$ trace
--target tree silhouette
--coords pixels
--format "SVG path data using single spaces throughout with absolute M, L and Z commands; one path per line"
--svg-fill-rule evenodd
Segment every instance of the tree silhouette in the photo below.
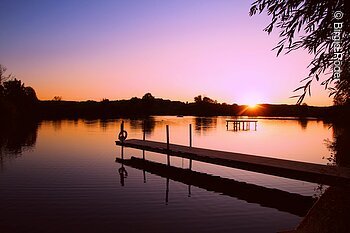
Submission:
M 53 101 L 62 101 L 62 97 L 60 96 L 54 96 L 52 100 Z
M 199 95 L 195 97 L 194 98 L 195 103 L 199 103 L 202 102 L 202 97 L 203 96 Z
M 3 83 L 3 95 L 4 99 L 10 102 L 17 104 L 22 104 L 33 103 L 37 101 L 38 101 L 35 91 L 32 87 L 25 87 L 24 83 L 21 82 L 21 80 L 13 79 L 14 80 L 10 80 Z
M 4 84 L 2 83 L 12 78 L 14 78 L 12 74 L 5 76 L 5 74 L 7 70 L 8 69 L 4 66 L 0 64 L 0 85 Z
M 27 100 L 31 102 L 35 102 L 39 100 L 38 99 L 35 91 L 32 87 L 29 86 L 24 88 L 24 93 L 26 97 Z
M 3 83 L 4 89 L 4 97 L 8 100 L 15 102 L 20 102 L 23 98 L 25 95 L 25 89 L 24 84 L 19 80 L 15 79 Z
M 279 36 L 282 38 L 274 49 L 277 49 L 277 57 L 283 50 L 287 53 L 296 50 L 304 49 L 314 56 L 309 66 L 310 70 L 308 76 L 300 81 L 305 84 L 293 91 L 302 91 L 302 93 L 292 97 L 299 97 L 297 103 L 301 104 L 308 92 L 311 96 L 311 84 L 314 80 L 319 81 L 321 74 L 325 75 L 321 84 L 330 91 L 330 96 L 333 96 L 335 104 L 349 104 L 350 100 L 350 82 L 349 78 L 350 68 L 350 20 L 349 14 L 344 14 L 344 1 L 338 0 L 282 0 L 278 1 L 272 0 L 257 0 L 252 5 L 250 11 L 251 16 L 266 11 L 271 18 L 271 23 L 263 30 L 270 34 L 274 27 L 280 28 L 280 32 Z M 337 59 L 341 63 L 335 63 Z
M 142 98 L 142 100 L 148 101 L 152 101 L 156 98 L 150 93 L 146 93 Z
M 212 104 L 217 103 L 216 99 L 214 102 L 214 100 L 210 98 L 205 96 L 204 98 L 203 96 L 203 101 L 204 103 L 208 103 Z
M 4 66 L 0 64 L 0 97 L 1 99 L 4 95 L 4 90 L 3 83 L 13 77 L 12 74 L 6 76 L 5 74 L 7 70 L 8 69 Z

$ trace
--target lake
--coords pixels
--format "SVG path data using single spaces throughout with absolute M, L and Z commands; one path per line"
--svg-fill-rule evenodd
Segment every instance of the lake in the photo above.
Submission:
M 173 173 L 169 173 L 162 164 L 166 164 L 166 156 L 157 153 L 145 152 L 145 158 L 150 161 L 150 165 L 146 167 L 125 163 L 115 158 L 121 158 L 121 148 L 115 145 L 122 119 L 94 120 L 76 120 L 43 121 L 27 125 L 18 125 L 1 135 L 0 203 L 1 207 L 0 229 L 4 232 L 209 232 L 274 232 L 294 229 L 300 222 L 312 204 L 324 191 L 326 186 L 193 161 L 190 178 L 177 175 L 188 171 L 189 160 L 172 157 Z M 230 117 L 189 117 L 158 116 L 145 119 L 124 119 L 128 139 L 133 138 L 142 139 L 142 129 L 145 128 L 146 139 L 158 141 L 166 141 L 166 124 L 170 127 L 170 143 L 189 145 L 189 123 L 193 127 L 193 146 L 228 151 L 322 164 L 328 164 L 331 153 L 327 147 L 326 140 L 333 141 L 333 129 L 323 121 L 312 119 L 276 118 L 258 118 L 257 129 L 234 131 L 232 124 L 226 129 L 226 120 Z M 142 158 L 143 152 L 139 150 L 124 148 L 123 153 L 125 161 L 132 157 Z

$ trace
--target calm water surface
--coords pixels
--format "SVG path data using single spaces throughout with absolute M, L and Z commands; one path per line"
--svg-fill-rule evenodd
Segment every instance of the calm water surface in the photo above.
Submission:
M 178 168 L 171 173 L 160 164 L 166 164 L 166 156 L 149 152 L 144 153 L 146 158 L 154 163 L 145 168 L 115 159 L 121 157 L 121 149 L 114 144 L 122 120 L 82 120 L 44 121 L 27 128 L 21 127 L 11 134 L 1 138 L 0 202 L 0 232 L 274 232 L 292 229 L 296 227 L 311 204 L 326 188 L 320 185 L 235 169 L 212 165 L 194 161 L 190 175 L 184 177 L 176 176 L 189 167 L 189 160 L 178 158 L 171 158 L 171 165 Z M 226 129 L 225 117 L 202 118 L 198 117 L 154 117 L 146 119 L 146 139 L 165 141 L 165 126 L 170 125 L 170 139 L 172 143 L 188 145 L 188 125 L 193 124 L 193 146 L 281 158 L 323 164 L 327 164 L 330 154 L 323 140 L 333 138 L 332 129 L 321 121 L 312 120 L 274 119 L 259 119 L 257 130 L 252 127 L 250 131 L 233 131 L 231 125 Z M 142 120 L 124 119 L 129 138 L 142 138 Z M 124 160 L 134 157 L 142 158 L 142 151 L 124 148 Z

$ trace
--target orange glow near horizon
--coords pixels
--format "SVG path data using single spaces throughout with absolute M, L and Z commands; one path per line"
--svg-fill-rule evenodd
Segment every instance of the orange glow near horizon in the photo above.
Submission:
M 257 104 L 248 104 L 248 106 L 250 109 L 254 109 L 259 105 Z
M 270 102 L 267 100 L 269 99 L 265 97 L 264 98 L 262 93 L 257 91 L 251 92 L 253 91 L 248 91 L 248 92 L 244 94 L 243 101 L 242 101 L 245 106 L 246 104 L 249 109 L 253 109 L 256 108 L 259 103 Z
M 31 3 L 21 4 L 11 1 L 7 4 L 23 13 L 14 14 L 10 11 L 4 12 L 1 16 L 5 21 L 3 31 L 8 32 L 9 36 L 1 37 L 0 50 L 0 62 L 8 68 L 8 73 L 12 73 L 19 79 L 36 90 L 38 98 L 42 100 L 52 100 L 54 96 L 61 96 L 63 100 L 83 101 L 88 100 L 100 101 L 105 98 L 112 100 L 129 99 L 133 97 L 140 97 L 149 92 L 157 98 L 193 102 L 194 97 L 200 95 L 209 97 L 221 103 L 248 105 L 259 103 L 284 104 L 295 104 L 297 100 L 288 98 L 295 95 L 292 91 L 301 85 L 299 81 L 309 73 L 307 66 L 313 57 L 305 51 L 299 51 L 276 58 L 276 52 L 270 51 L 280 39 L 277 33 L 266 34 L 263 29 L 271 20 L 264 15 L 249 17 L 250 2 L 244 1 L 185 1 L 157 1 L 156 8 L 148 1 L 140 1 L 136 4 L 129 1 L 111 1 L 103 4 L 91 3 L 82 8 L 80 4 L 62 0 L 56 3 L 38 5 Z M 316 82 L 312 89 L 312 97 L 306 97 L 306 104 L 322 106 L 332 105 L 332 100 L 322 86 Z

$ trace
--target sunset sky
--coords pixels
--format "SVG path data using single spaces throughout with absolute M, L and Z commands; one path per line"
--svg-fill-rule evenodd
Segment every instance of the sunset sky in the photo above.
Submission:
M 158 0 L 111 0 L 107 1 L 35 0 L 1 0 L 0 29 L 0 63 L 25 83 L 35 89 L 40 99 L 51 99 L 55 96 L 61 96 L 65 100 L 75 100 L 128 99 L 134 96 L 141 97 L 147 92 L 151 92 L 154 96 L 169 99 L 185 101 L 193 101 L 193 97 L 200 94 L 208 96 L 221 102 L 242 104 L 261 103 L 295 103 L 297 99 L 290 99 L 294 89 L 300 86 L 299 81 L 308 75 L 307 66 L 311 57 L 304 50 L 276 58 L 276 52 L 271 50 L 279 40 L 277 31 L 269 36 L 263 30 L 270 20 L 265 14 L 249 18 L 250 1 L 214 0 L 174 0 L 170 1 Z M 332 101 L 317 82 L 314 86 L 312 96 L 307 98 L 306 102 L 311 105 L 331 105 Z

